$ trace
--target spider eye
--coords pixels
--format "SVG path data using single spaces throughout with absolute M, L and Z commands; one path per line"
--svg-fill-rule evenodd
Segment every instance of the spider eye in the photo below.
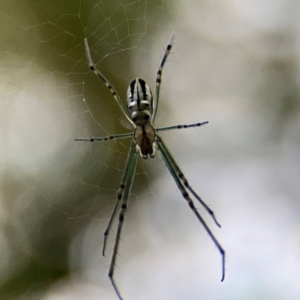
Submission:
M 133 106 L 131 105 L 130 104 L 129 109 L 132 110 Z
M 133 120 L 131 121 L 136 122 L 137 121 L 137 117 L 135 117 L 131 119 Z
M 149 120 L 149 115 L 145 115 L 144 118 L 145 120 Z

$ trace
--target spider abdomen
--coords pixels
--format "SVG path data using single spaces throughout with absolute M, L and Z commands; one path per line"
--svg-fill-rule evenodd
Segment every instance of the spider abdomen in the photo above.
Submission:
M 127 107 L 129 116 L 132 121 L 137 125 L 142 125 L 150 123 L 151 118 L 153 111 L 153 96 L 149 86 L 144 80 L 140 78 L 135 78 L 137 79 L 132 80 L 127 90 Z

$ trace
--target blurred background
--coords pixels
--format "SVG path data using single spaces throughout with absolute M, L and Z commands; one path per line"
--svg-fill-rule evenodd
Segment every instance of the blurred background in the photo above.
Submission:
M 82 39 L 88 38 L 94 62 L 112 83 L 124 101 L 128 83 L 134 78 L 140 77 L 147 81 L 154 91 L 156 71 L 171 33 L 175 33 L 174 47 L 164 70 L 160 103 L 156 127 L 210 121 L 207 126 L 196 129 L 165 132 L 161 134 L 193 187 L 214 211 L 223 228 L 217 228 L 211 219 L 195 201 L 200 212 L 226 251 L 226 279 L 221 283 L 221 258 L 217 249 L 187 205 L 158 155 L 154 160 L 139 161 L 126 216 L 115 274 L 115 278 L 124 299 L 299 299 L 300 295 L 300 220 L 299 188 L 300 164 L 300 82 L 300 6 L 297 0 L 259 1 L 207 1 L 65 0 L 61 1 L 39 0 L 13 0 L 0 2 L 0 73 L 1 171 L 0 224 L 0 299 L 19 299 L 118 299 L 107 276 L 116 228 L 111 231 L 106 257 L 101 256 L 104 228 L 108 221 L 124 166 L 130 140 L 94 144 L 74 142 L 74 138 L 99 136 L 129 132 L 130 128 L 108 90 L 88 68 Z

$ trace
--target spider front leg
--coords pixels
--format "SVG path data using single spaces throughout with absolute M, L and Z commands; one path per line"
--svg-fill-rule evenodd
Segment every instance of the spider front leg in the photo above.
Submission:
M 201 204 L 204 208 L 211 216 L 218 227 L 221 227 L 214 214 L 214 213 L 208 206 L 201 198 L 193 189 L 189 184 L 188 180 L 186 178 L 176 162 L 171 153 L 167 148 L 163 141 L 158 137 L 160 141 L 162 147 L 165 151 L 167 157 L 174 170 L 177 175 L 177 177 L 181 180 L 184 185 L 193 195 Z M 196 125 L 200 126 L 204 124 L 207 124 L 209 122 L 202 122 L 204 123 L 200 123 L 188 125 L 180 125 L 182 126 L 187 126 L 182 128 L 188 128 Z M 167 127 L 167 130 L 171 129 L 175 129 L 175 126 L 171 127 Z M 164 131 L 165 128 L 160 129 Z
M 188 193 L 185 187 L 186 186 L 191 192 L 200 202 L 213 218 L 218 226 L 220 226 L 216 220 L 213 213 L 195 192 L 189 187 L 188 183 L 183 174 L 175 162 L 170 152 L 167 148 L 162 140 L 159 136 L 156 136 L 156 141 L 159 147 L 158 151 L 160 152 L 161 157 L 173 178 L 181 193 L 183 197 L 187 202 L 189 206 L 205 229 L 208 234 L 218 249 L 221 255 L 222 259 L 222 272 L 221 281 L 223 281 L 225 277 L 225 251 L 203 219 L 195 207 L 193 202 Z
M 86 55 L 86 56 L 90 70 L 92 70 L 103 82 L 109 90 L 111 94 L 117 103 L 121 110 L 124 115 L 130 123 L 131 124 L 132 124 L 134 128 L 135 126 L 133 122 L 129 117 L 116 90 L 106 77 L 98 70 L 92 59 L 89 46 L 86 37 L 84 40 L 84 44 Z
M 117 199 L 110 218 L 107 226 L 104 232 L 104 240 L 102 253 L 104 257 L 105 256 L 105 252 L 107 240 L 111 227 L 112 224 L 114 219 L 120 202 L 123 197 L 123 192 L 125 187 L 128 182 L 129 178 L 129 173 L 130 167 L 134 161 L 136 155 L 135 150 L 135 144 L 133 141 L 132 143 L 129 150 L 125 167 L 118 191 L 117 192 Z
M 120 202 L 121 200 L 121 205 L 119 215 L 119 221 L 111 261 L 108 274 L 115 291 L 117 294 L 120 300 L 122 300 L 121 295 L 116 285 L 116 283 L 113 277 L 116 260 L 116 256 L 117 256 L 120 239 L 122 228 L 124 223 L 125 213 L 127 208 L 127 204 L 131 188 L 136 166 L 138 154 L 135 151 L 136 144 L 132 141 L 127 160 L 121 183 L 117 195 L 117 201 L 114 208 L 107 227 L 104 234 L 104 238 L 103 255 L 105 250 L 106 241 L 113 221 L 117 211 Z
M 153 124 L 156 116 L 156 115 L 159 102 L 159 98 L 161 82 L 163 68 L 168 57 L 171 51 L 172 47 L 173 40 L 174 36 L 174 33 L 172 33 L 170 37 L 167 45 L 162 59 L 157 73 L 156 80 L 156 93 L 155 97 L 153 113 L 152 118 L 152 122 Z

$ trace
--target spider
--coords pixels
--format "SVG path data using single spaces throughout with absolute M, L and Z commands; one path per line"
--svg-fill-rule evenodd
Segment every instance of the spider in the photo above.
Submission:
M 174 34 L 173 32 L 170 37 L 158 70 L 156 78 L 156 93 L 154 99 L 150 88 L 146 82 L 140 78 L 133 79 L 127 88 L 127 111 L 125 108 L 117 92 L 112 85 L 96 67 L 92 60 L 87 39 L 84 39 L 84 45 L 89 68 L 103 81 L 120 108 L 122 112 L 134 129 L 132 133 L 118 134 L 110 136 L 89 138 L 79 138 L 74 141 L 85 141 L 89 142 L 104 141 L 115 139 L 132 138 L 127 158 L 120 185 L 117 192 L 116 202 L 107 226 L 104 232 L 104 239 L 102 252 L 103 256 L 105 255 L 106 243 L 112 224 L 117 213 L 119 210 L 119 221 L 112 255 L 108 275 L 112 285 L 119 299 L 122 299 L 121 295 L 114 278 L 114 271 L 121 233 L 124 222 L 127 205 L 134 176 L 138 155 L 139 154 L 143 159 L 154 158 L 156 150 L 158 152 L 184 198 L 220 252 L 222 260 L 222 274 L 221 281 L 223 281 L 225 276 L 225 252 L 220 244 L 195 207 L 188 191 L 194 196 L 211 216 L 218 227 L 221 227 L 215 217 L 213 212 L 191 187 L 163 140 L 156 132 L 185 128 L 198 127 L 209 123 L 208 121 L 186 125 L 178 125 L 165 127 L 155 128 L 153 126 L 158 107 L 162 73 L 166 61 L 171 51 Z

